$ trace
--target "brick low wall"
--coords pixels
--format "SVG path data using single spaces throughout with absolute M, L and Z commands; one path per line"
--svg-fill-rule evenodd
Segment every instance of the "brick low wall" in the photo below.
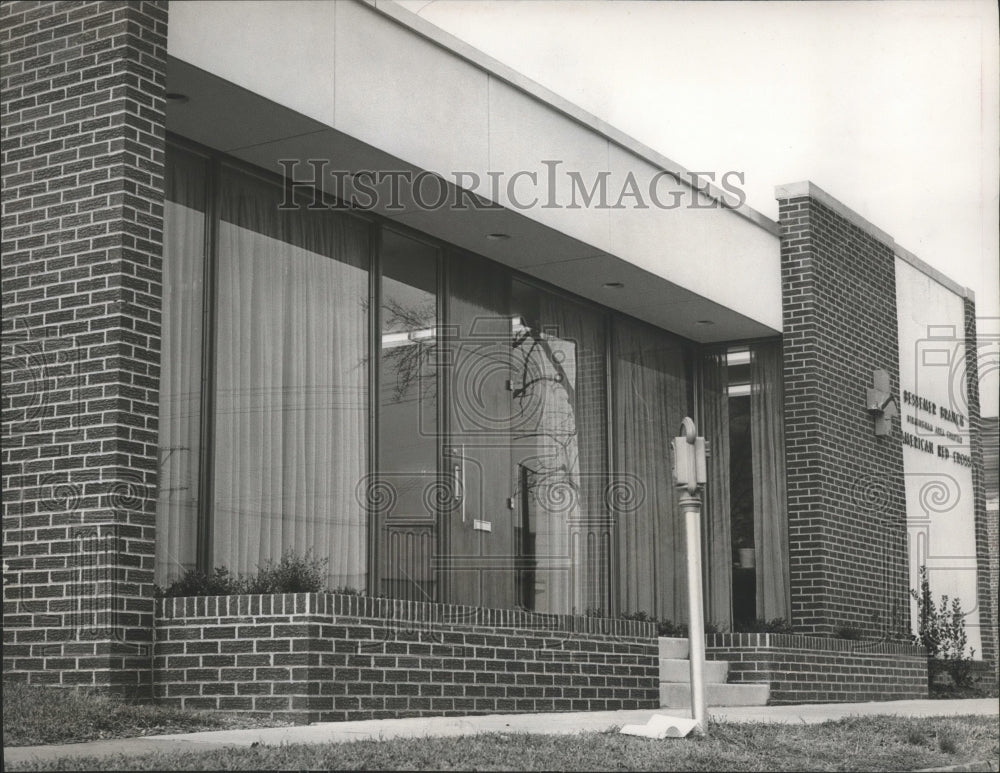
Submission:
M 789 634 L 714 634 L 707 637 L 706 658 L 730 661 L 729 681 L 735 683 L 769 683 L 771 688 L 770 704 L 788 704 L 913 699 L 928 697 L 926 654 L 923 649 L 904 644 L 847 640 Z
M 655 633 L 649 623 L 529 613 L 323 594 L 158 599 L 155 614 L 154 693 L 160 703 L 184 708 L 258 712 L 306 721 L 329 721 L 408 716 L 656 708 L 658 704 L 658 654 Z

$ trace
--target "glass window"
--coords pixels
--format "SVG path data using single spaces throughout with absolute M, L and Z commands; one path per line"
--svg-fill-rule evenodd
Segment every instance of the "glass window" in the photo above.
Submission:
M 629 320 L 616 318 L 614 330 L 616 473 L 618 489 L 616 519 L 618 534 L 620 576 L 619 595 L 621 612 L 645 612 L 662 620 L 682 621 L 687 619 L 686 549 L 683 519 L 679 515 L 667 448 L 668 440 L 676 435 L 683 418 L 688 414 L 688 354 L 683 342 L 660 330 Z
M 423 601 L 435 601 L 436 595 L 432 562 L 437 540 L 435 487 L 438 465 L 436 352 L 438 328 L 437 290 L 438 254 L 435 248 L 384 229 L 381 246 L 381 338 L 379 354 L 379 480 L 386 498 L 372 497 L 378 508 L 381 561 L 381 592 L 391 597 Z
M 212 566 L 223 565 L 236 572 L 252 572 L 262 561 L 280 558 L 287 550 L 327 560 L 327 581 L 330 587 L 366 587 L 366 512 L 356 489 L 366 470 L 367 448 L 368 226 L 333 210 L 279 209 L 283 191 L 248 175 L 224 168 L 221 181 L 221 218 L 218 241 L 212 531 Z
M 709 564 L 706 593 L 709 619 L 721 626 L 742 626 L 759 619 L 790 618 L 787 558 L 787 512 L 785 500 L 781 341 L 761 341 L 746 346 L 714 347 L 705 350 L 701 362 L 701 396 L 706 435 L 710 448 L 706 527 L 706 549 Z
M 519 495 L 522 543 L 534 551 L 521 580 L 520 596 L 528 608 L 551 613 L 608 612 L 610 599 L 611 526 L 605 499 L 607 488 L 607 430 L 604 319 L 603 314 L 516 280 L 512 289 L 513 333 L 513 397 L 516 409 L 511 439 Z
M 159 478 L 156 529 L 155 583 L 166 586 L 196 565 L 198 544 L 199 482 L 201 459 L 201 439 L 202 323 L 205 259 L 205 159 L 168 145 L 166 164 L 166 185 L 164 206 L 163 289 L 159 407 Z

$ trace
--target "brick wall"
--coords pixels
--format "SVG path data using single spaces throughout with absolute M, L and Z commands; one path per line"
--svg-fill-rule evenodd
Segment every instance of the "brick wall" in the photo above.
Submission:
M 998 628 L 1000 621 L 998 617 L 998 594 L 1000 594 L 1000 547 L 1000 513 L 994 504 L 991 509 L 986 510 L 987 541 L 989 560 L 989 588 L 990 600 L 989 604 L 992 618 L 992 631 L 994 651 L 996 655 L 997 639 L 1000 635 Z M 1000 657 L 993 657 L 994 675 L 1000 680 Z
M 654 631 L 649 623 L 563 616 L 535 615 L 523 612 L 323 594 L 162 599 L 157 602 L 155 657 L 155 694 L 161 704 L 194 709 L 239 710 L 286 716 L 301 721 L 328 721 L 407 716 L 655 708 L 658 704 L 658 651 Z
M 977 567 L 977 596 L 983 659 L 997 663 L 997 598 L 995 583 L 991 589 L 991 564 L 997 554 L 990 547 L 989 523 L 987 519 L 982 430 L 980 411 L 979 378 L 978 362 L 980 357 L 976 323 L 976 307 L 973 299 L 966 297 L 964 301 L 964 314 L 966 365 L 966 374 L 968 397 L 967 413 L 969 421 L 969 430 L 974 498 L 974 512 Z
M 876 368 L 890 373 L 892 394 L 899 395 L 894 250 L 808 194 L 779 198 L 783 298 L 785 419 L 792 622 L 796 633 L 831 635 L 844 625 L 875 637 L 909 629 L 905 509 L 902 451 L 898 436 L 876 437 L 866 407 L 866 392 Z
M 1000 596 L 1000 511 L 997 494 L 998 460 L 998 445 L 1000 445 L 1000 430 L 998 417 L 980 418 L 983 429 L 981 437 L 981 445 L 983 453 L 983 470 L 985 497 L 986 538 L 989 573 L 989 603 L 992 621 L 993 645 L 997 648 L 998 627 L 1000 620 L 998 616 L 998 596 Z M 1000 677 L 1000 657 L 994 657 L 994 678 Z
M 6 2 L 2 4 L 3 242 L 3 442 L 4 672 L 29 681 L 103 686 L 122 692 L 148 691 L 153 604 L 152 600 L 162 235 L 163 156 L 167 2 Z
M 927 698 L 928 694 L 927 662 L 924 648 L 902 644 L 844 640 L 783 634 L 714 634 L 707 637 L 706 658 L 729 661 L 729 682 L 734 683 L 769 683 L 771 688 L 770 705 L 805 703 L 858 702 Z

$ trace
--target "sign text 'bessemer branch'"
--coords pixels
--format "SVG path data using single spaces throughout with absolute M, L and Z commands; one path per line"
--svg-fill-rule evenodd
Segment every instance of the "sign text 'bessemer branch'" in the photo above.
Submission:
M 902 399 L 904 404 L 949 422 L 963 430 L 966 425 L 966 418 L 963 414 L 939 405 L 932 401 L 907 390 L 903 390 Z M 936 450 L 934 441 L 903 430 L 902 440 L 904 444 L 930 454 L 936 454 L 943 459 L 951 459 L 954 463 L 968 467 L 972 467 L 972 459 L 970 455 L 952 450 L 938 442 Z M 953 443 L 964 444 L 965 440 L 961 434 L 934 424 L 914 414 L 908 414 L 905 418 L 906 423 L 913 426 L 918 430 L 933 434 L 937 437 L 944 438 Z

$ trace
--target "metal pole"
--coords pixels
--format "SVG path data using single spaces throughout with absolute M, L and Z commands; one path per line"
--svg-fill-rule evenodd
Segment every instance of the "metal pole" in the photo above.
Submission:
M 697 732 L 703 735 L 707 734 L 705 688 L 704 680 L 705 646 L 702 577 L 701 541 L 701 502 L 699 494 L 686 494 L 681 496 L 679 504 L 685 518 L 688 580 L 689 634 L 689 655 L 692 713 L 692 718 L 698 723 Z

